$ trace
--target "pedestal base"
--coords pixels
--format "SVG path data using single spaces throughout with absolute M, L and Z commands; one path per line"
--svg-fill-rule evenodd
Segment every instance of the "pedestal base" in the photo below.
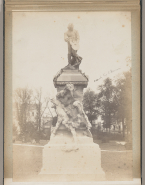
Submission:
M 105 174 L 101 167 L 101 152 L 98 144 L 93 143 L 93 139 L 86 136 L 78 137 L 78 142 L 77 147 L 73 142 L 72 137 L 68 137 L 63 135 L 59 135 L 53 138 L 52 138 L 48 144 L 44 146 L 43 153 L 43 166 L 41 170 L 40 175 L 42 176 L 49 181 L 98 181 L 105 180 Z

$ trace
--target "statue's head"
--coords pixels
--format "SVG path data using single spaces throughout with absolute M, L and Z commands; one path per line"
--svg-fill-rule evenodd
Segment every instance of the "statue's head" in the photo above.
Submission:
M 73 31 L 74 27 L 75 26 L 71 23 L 69 23 L 68 28 L 68 30 Z
M 55 98 L 51 98 L 50 100 L 51 104 L 51 108 L 56 108 L 57 103 Z
M 75 101 L 73 104 L 73 106 L 77 108 L 80 114 L 82 113 L 82 108 L 83 110 L 82 103 L 79 101 Z
M 58 105 L 59 107 L 61 103 L 60 102 L 57 98 L 53 98 L 49 101 L 52 103 L 51 106 L 52 108 L 56 108 Z

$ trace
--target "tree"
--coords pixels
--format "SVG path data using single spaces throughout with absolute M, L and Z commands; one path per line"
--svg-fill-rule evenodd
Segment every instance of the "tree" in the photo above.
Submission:
M 127 130 L 128 132 L 132 133 L 132 126 L 131 128 L 132 122 L 132 88 L 131 81 L 132 83 L 131 74 L 131 69 L 128 71 L 123 73 L 123 77 L 121 79 L 117 79 L 116 84 L 116 93 L 118 94 L 119 104 L 117 110 L 117 117 L 122 120 L 123 130 L 123 136 L 125 136 L 125 122 L 126 120 Z
M 107 78 L 105 79 L 103 84 L 99 86 L 98 90 L 99 90 L 98 96 L 99 108 L 100 106 L 99 111 L 99 113 L 104 121 L 104 126 L 105 128 L 109 128 L 110 131 L 110 128 L 113 116 L 115 116 L 116 108 L 116 102 L 114 96 L 115 88 L 112 83 L 112 80 L 109 78 Z
M 14 107 L 16 111 L 16 118 L 18 122 L 18 124 L 20 127 L 20 133 L 23 135 L 27 130 L 27 120 L 29 113 L 28 115 L 29 111 L 29 105 L 31 104 L 32 100 L 32 94 L 33 94 L 32 90 L 26 87 L 27 88 L 17 88 L 14 92 Z
M 89 89 L 86 89 L 88 90 L 84 93 L 83 100 L 83 104 L 84 110 L 86 114 L 87 115 L 90 122 L 92 123 L 92 121 L 98 117 L 98 113 L 97 102 L 97 96 L 94 91 L 93 91 Z
M 39 132 L 42 124 L 42 117 L 45 111 L 48 106 L 49 101 L 49 97 L 42 97 L 42 89 L 40 88 L 41 89 L 36 89 L 35 92 L 35 96 L 34 96 L 36 108 L 37 114 L 36 118 L 38 125 L 38 130 Z

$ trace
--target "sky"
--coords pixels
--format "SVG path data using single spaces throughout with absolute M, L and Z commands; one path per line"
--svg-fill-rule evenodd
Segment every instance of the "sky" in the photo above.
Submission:
M 89 80 L 88 87 L 96 91 L 98 87 L 107 76 L 112 78 L 117 75 L 118 75 L 124 71 L 128 70 L 128 64 L 131 65 L 131 12 L 12 12 L 12 62 L 13 74 L 12 78 L 13 84 L 13 90 L 20 87 L 38 88 L 42 87 L 42 91 L 47 94 L 55 94 L 56 90 L 53 84 L 53 78 L 59 70 L 68 64 L 67 57 L 67 44 L 64 40 L 64 34 L 67 30 L 67 26 L 69 23 L 73 23 L 75 29 L 79 32 L 80 38 L 80 48 L 77 53 L 83 58 L 80 68 L 82 72 L 89 76 Z

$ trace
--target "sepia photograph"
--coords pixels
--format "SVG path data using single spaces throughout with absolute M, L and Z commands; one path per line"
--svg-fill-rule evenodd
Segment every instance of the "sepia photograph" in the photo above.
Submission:
M 132 58 L 132 16 L 130 11 L 104 11 L 56 12 L 45 12 L 13 11 L 12 16 L 11 50 L 12 60 L 12 133 L 12 182 L 86 182 L 109 181 L 133 181 L 133 125 L 132 121 L 133 101 L 132 75 L 133 71 Z

